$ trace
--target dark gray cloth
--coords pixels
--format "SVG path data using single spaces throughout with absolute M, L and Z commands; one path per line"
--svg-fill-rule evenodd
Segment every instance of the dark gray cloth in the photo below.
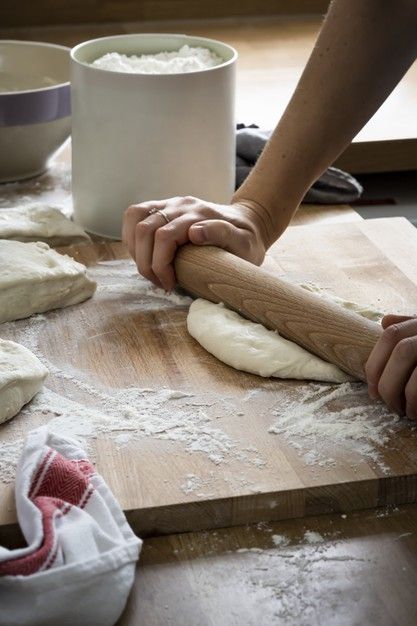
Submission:
M 361 196 L 363 189 L 359 182 L 351 175 L 337 168 L 329 167 L 324 173 L 311 187 L 302 202 L 318 204 L 341 204 L 355 201 Z M 239 124 L 236 134 L 236 189 L 240 186 L 249 174 L 256 162 L 272 132 L 273 131 L 260 129 L 253 126 L 249 127 Z

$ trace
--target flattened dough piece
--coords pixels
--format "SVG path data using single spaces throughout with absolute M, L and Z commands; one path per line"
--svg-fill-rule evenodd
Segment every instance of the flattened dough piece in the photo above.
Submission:
M 25 243 L 8 240 L 0 240 L 0 323 L 24 318 L 34 314 L 79 303 L 92 296 L 96 288 L 96 283 L 87 277 L 85 266 L 75 261 L 67 255 L 62 255 L 52 249 L 45 243 Z
M 34 354 L 23 346 L 14 342 L 0 339 L 0 424 L 14 417 L 26 403 L 28 403 L 41 388 L 48 373 L 48 371 Z
M 281 337 L 278 333 L 267 329 L 262 325 L 248 320 L 221 305 L 212 303 L 203 299 L 197 299 L 191 304 L 187 319 L 188 332 L 209 352 L 223 362 L 237 369 L 265 377 L 272 377 L 342 383 L 352 379 L 337 367 L 312 354 L 298 345 Z
M 21 205 L 14 207 L 0 209 L 0 239 L 9 239 L 24 242 L 42 241 L 54 246 L 61 246 L 91 241 L 89 237 L 81 227 L 73 222 L 62 213 L 58 208 L 47 205 L 37 203 L 35 204 Z

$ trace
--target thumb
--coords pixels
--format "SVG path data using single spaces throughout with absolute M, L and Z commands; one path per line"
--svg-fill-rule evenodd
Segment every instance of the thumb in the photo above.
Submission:
M 190 241 L 197 245 L 211 245 L 219 247 L 239 256 L 243 256 L 248 244 L 247 238 L 248 234 L 247 231 L 237 227 L 230 223 L 223 220 L 206 220 L 192 225 L 189 229 L 188 233 Z
M 388 314 L 383 317 L 381 321 L 381 326 L 382 324 L 383 329 L 385 329 L 394 324 L 400 323 L 408 320 L 413 319 L 413 316 L 406 316 L 402 315 Z

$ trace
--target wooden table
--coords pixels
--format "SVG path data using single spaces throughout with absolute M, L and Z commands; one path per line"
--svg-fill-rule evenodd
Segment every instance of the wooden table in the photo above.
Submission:
M 259 525 L 157 537 L 146 540 L 134 588 L 124 614 L 119 623 L 123 626 L 189 625 L 280 624 L 304 624 L 323 624 L 412 624 L 417 610 L 414 589 L 417 511 L 414 505 L 398 509 L 389 507 L 372 511 L 344 513 L 270 523 L 272 508 L 265 511 Z M 296 220 L 300 226 L 289 231 L 277 259 L 281 270 L 294 278 L 298 252 L 294 248 L 295 237 L 302 241 L 306 258 L 325 245 L 329 228 L 338 228 L 342 239 L 354 230 L 357 238 L 365 237 L 372 245 L 374 265 L 380 257 L 380 250 L 384 249 L 384 264 L 393 263 L 393 275 L 388 275 L 389 291 L 397 289 L 396 281 L 399 271 L 410 282 L 414 278 L 410 260 L 410 249 L 415 255 L 415 232 L 402 220 L 364 222 L 352 209 L 336 207 L 322 208 L 308 207 L 299 211 Z M 63 203 L 68 202 L 68 179 L 59 165 L 37 185 L 35 181 L 21 184 L 18 190 L 9 188 L 0 199 L 3 205 L 16 201 L 19 195 Z M 393 484 L 395 498 L 411 485 L 404 466 L 411 461 L 402 450 L 398 460 L 399 476 Z M 344 257 L 328 275 L 331 279 L 326 287 L 340 287 L 340 275 L 349 270 L 348 258 Z M 311 499 L 310 513 L 323 504 L 332 506 L 323 488 L 320 498 Z M 385 490 L 386 480 L 380 478 L 381 490 L 373 504 L 389 501 L 389 490 Z M 8 535 L 6 526 L 2 528 L 2 541 L 12 545 L 17 535 Z M 236 375 L 223 367 L 228 385 Z M 306 228 L 316 218 L 324 228 Z M 213 367 L 213 359 L 205 359 L 200 365 Z M 273 544 L 282 541 L 290 540 L 289 546 Z M 309 534 L 305 531 L 315 531 L 325 539 Z M 307 264 L 307 278 L 311 278 L 312 269 Z M 235 373 L 241 382 L 247 376 Z M 352 489 L 351 498 L 357 498 L 357 492 Z M 343 500 L 343 508 L 347 508 L 348 498 Z M 338 247 L 339 241 L 333 240 L 332 245 Z M 354 270 L 356 281 L 361 276 Z
M 214 531 L 153 538 L 145 541 L 132 594 L 118 626 L 301 626 L 415 626 L 417 611 L 417 505 L 409 505 L 397 508 L 383 508 L 345 515 L 330 515 Z
M 154 22 L 127 22 L 123 23 L 52 26 L 44 28 L 0 28 L 0 38 L 42 40 L 71 46 L 92 38 L 117 34 L 140 32 L 176 32 L 209 37 L 222 40 L 234 46 L 239 51 L 239 59 L 237 79 L 237 120 L 247 124 L 256 123 L 264 128 L 273 128 L 287 105 L 313 46 L 322 20 L 320 16 L 296 16 L 235 18 L 217 20 Z M 417 64 L 415 64 L 402 80 L 389 98 L 336 163 L 351 172 L 372 172 L 417 169 Z

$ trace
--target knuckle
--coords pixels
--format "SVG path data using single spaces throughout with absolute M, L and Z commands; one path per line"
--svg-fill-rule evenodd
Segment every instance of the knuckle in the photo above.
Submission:
M 245 231 L 246 232 L 240 232 L 239 235 L 240 245 L 242 250 L 247 256 L 251 258 L 257 255 L 257 249 L 256 242 L 254 242 L 249 232 Z
M 145 221 L 140 221 L 136 226 L 136 233 L 138 237 L 145 236 L 152 232 L 153 231 L 153 227 L 152 226 L 149 222 Z
M 253 238 L 252 234 L 248 231 L 244 230 L 239 232 L 239 236 L 243 244 L 247 247 L 252 249 L 256 247 L 257 243 Z
M 173 238 L 175 231 L 175 230 L 172 226 L 168 225 L 158 229 L 155 233 L 155 240 L 162 242 L 167 241 Z
M 124 220 L 129 220 L 136 216 L 137 214 L 137 208 L 133 205 L 131 205 L 125 209 L 123 216 Z
M 385 329 L 382 336 L 383 340 L 391 345 L 393 345 L 397 343 L 401 340 L 401 328 L 398 324 L 394 324 Z
M 416 351 L 415 343 L 413 338 L 406 338 L 400 340 L 397 344 L 395 348 L 395 354 L 403 360 L 407 360 L 413 357 Z
M 207 219 L 220 219 L 221 217 L 216 209 L 206 204 L 202 203 L 198 205 L 197 210 L 199 215 L 202 216 Z

